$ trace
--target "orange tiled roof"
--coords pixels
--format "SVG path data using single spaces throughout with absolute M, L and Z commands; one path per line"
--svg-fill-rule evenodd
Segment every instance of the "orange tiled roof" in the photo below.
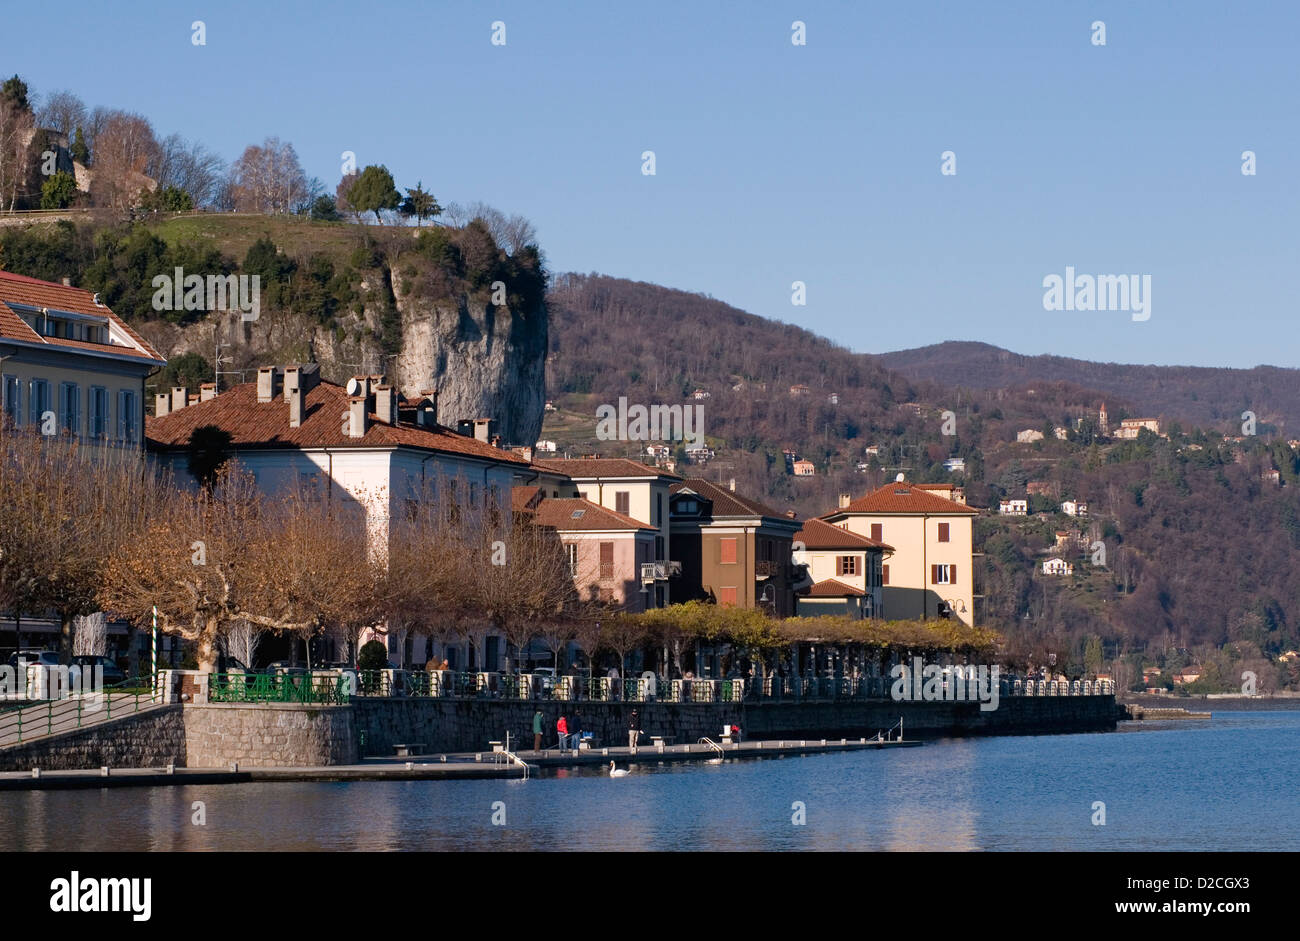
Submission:
M 247 383 L 232 388 L 207 401 L 187 406 L 160 418 L 146 418 L 146 439 L 150 451 L 186 447 L 194 430 L 212 425 L 231 434 L 233 449 L 283 449 L 324 447 L 353 448 L 405 447 L 459 455 L 523 467 L 528 464 L 515 454 L 440 426 L 425 427 L 402 423 L 391 425 L 380 423 L 372 412 L 365 436 L 358 438 L 349 437 L 343 431 L 343 415 L 349 410 L 349 396 L 343 387 L 323 381 L 307 392 L 303 420 L 298 428 L 288 426 L 289 405 L 280 394 L 267 403 L 257 402 L 257 382 Z
M 546 498 L 539 503 L 533 514 L 533 521 L 539 525 L 548 526 L 560 531 L 652 530 L 646 524 L 582 498 Z M 581 510 L 581 516 L 573 516 Z
M 580 459 L 542 459 L 533 461 L 536 465 L 554 473 L 561 473 L 573 479 L 579 479 L 599 477 L 604 478 L 628 478 L 657 476 L 677 480 L 681 478 L 653 466 L 644 464 L 625 458 L 582 458 Z
M 95 305 L 92 292 L 51 282 L 44 281 L 0 270 L 0 339 L 18 340 L 71 350 L 85 350 L 136 358 L 144 362 L 152 360 L 164 363 L 164 357 L 120 318 L 107 307 Z M 9 304 L 24 305 L 108 318 L 116 327 L 128 335 L 140 348 L 42 336 L 25 322 L 10 308 Z
M 840 527 L 827 523 L 821 519 L 810 519 L 805 521 L 802 528 L 794 537 L 795 541 L 801 541 L 808 549 L 881 549 L 892 552 L 894 547 L 884 543 L 849 531 Z
M 891 482 L 851 502 L 847 507 L 823 514 L 821 520 L 852 513 L 917 515 L 921 514 L 978 515 L 978 511 L 970 507 L 945 499 L 917 486 L 904 482 Z
M 531 513 L 542 499 L 544 495 L 542 488 L 535 486 L 513 486 L 511 490 L 512 511 L 519 513 Z
M 860 597 L 865 596 L 866 592 L 834 579 L 827 579 L 812 585 L 805 597 Z

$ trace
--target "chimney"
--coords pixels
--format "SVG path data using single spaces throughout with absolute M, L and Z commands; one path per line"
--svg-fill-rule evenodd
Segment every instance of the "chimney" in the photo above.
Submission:
M 155 408 L 154 417 L 159 418 L 164 417 L 169 414 L 171 398 L 169 394 L 165 393 L 158 393 L 155 398 Z
M 363 395 L 349 397 L 349 420 L 347 432 L 347 437 L 359 438 L 365 435 L 368 425 L 368 398 Z
M 286 386 L 286 395 L 289 405 L 289 427 L 294 428 L 300 427 L 303 416 L 305 404 L 305 393 L 299 385 Z
M 269 403 L 276 398 L 278 374 L 274 366 L 259 367 L 257 382 L 257 402 L 262 403 Z
M 188 403 L 188 391 L 187 387 L 173 387 L 172 392 L 171 411 L 174 412 L 184 408 Z
M 217 389 L 215 383 L 202 383 L 200 386 L 200 401 L 203 402 L 209 401 L 217 396 Z
M 437 424 L 438 418 L 438 392 L 435 388 L 420 391 L 421 400 L 417 407 L 417 421 L 421 426 L 430 427 Z
M 735 478 L 733 477 L 729 479 L 728 489 L 732 492 L 735 492 L 736 487 L 735 486 Z
M 61 280 L 63 286 L 67 287 L 71 287 L 71 281 L 69 276 L 64 276 Z
M 482 418 L 474 419 L 474 435 L 475 439 L 486 443 L 490 442 L 492 431 L 492 427 L 496 422 L 492 419 Z
M 838 494 L 838 507 L 842 509 L 848 507 L 851 503 L 851 494 L 845 493 Z
M 376 406 L 375 410 L 379 420 L 390 425 L 397 425 L 397 410 L 396 393 L 391 385 L 377 385 L 375 389 Z
M 319 364 L 310 363 L 285 366 L 284 373 L 285 400 L 288 401 L 288 390 L 295 386 L 300 390 L 304 396 L 319 383 Z

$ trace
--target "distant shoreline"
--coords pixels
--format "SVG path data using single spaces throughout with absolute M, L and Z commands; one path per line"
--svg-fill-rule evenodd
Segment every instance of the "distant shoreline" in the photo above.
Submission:
M 1251 697 L 1237 696 L 1208 696 L 1203 694 L 1194 696 L 1162 695 L 1126 695 L 1117 698 L 1120 703 L 1130 703 L 1149 708 L 1186 708 L 1193 711 L 1253 711 L 1300 710 L 1300 694 L 1287 694 Z

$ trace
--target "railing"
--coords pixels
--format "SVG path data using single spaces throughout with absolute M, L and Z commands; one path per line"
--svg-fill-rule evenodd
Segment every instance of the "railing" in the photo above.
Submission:
M 888 676 L 828 677 L 767 675 L 761 678 L 702 679 L 622 678 L 574 676 L 553 677 L 548 674 L 508 674 L 492 672 L 421 671 L 335 671 L 213 674 L 209 682 L 210 702 L 287 702 L 343 704 L 357 698 L 429 698 L 575 702 L 694 703 L 830 702 L 892 699 L 897 680 Z M 997 694 L 1001 698 L 1028 696 L 1078 696 L 1115 695 L 1115 685 L 1107 680 L 1058 681 L 999 676 Z M 938 698 L 965 701 L 977 698 L 988 687 L 974 679 L 965 680 L 949 675 L 940 681 Z M 16 719 L 9 713 L 0 713 L 0 733 Z
M 16 745 L 34 739 L 71 731 L 119 718 L 166 702 L 166 696 L 157 688 L 153 677 L 145 676 L 129 679 L 98 691 L 76 693 L 67 698 L 44 701 L 20 708 L 12 708 L 0 713 L 0 747 Z
M 347 704 L 352 694 L 363 688 L 368 679 L 378 686 L 378 679 L 361 674 L 359 679 L 354 681 L 348 671 L 329 671 L 320 673 L 303 672 L 255 673 L 216 673 L 209 675 L 208 702 Z

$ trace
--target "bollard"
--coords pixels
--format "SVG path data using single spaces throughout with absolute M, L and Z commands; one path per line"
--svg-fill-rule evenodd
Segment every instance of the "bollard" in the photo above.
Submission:
M 237 761 L 232 761 L 230 764 L 230 771 L 233 773 L 237 773 L 239 770 L 239 766 Z
M 108 766 L 101 766 L 100 771 L 101 777 L 108 777 L 110 773 L 110 770 Z
M 175 771 L 175 767 L 174 763 L 168 763 L 166 766 L 166 774 L 170 775 L 174 775 Z
M 414 767 L 414 763 L 409 760 L 406 764 L 406 770 L 411 771 Z
M 40 778 L 41 774 L 41 769 L 38 767 L 33 767 L 31 770 L 31 774 L 32 778 Z

